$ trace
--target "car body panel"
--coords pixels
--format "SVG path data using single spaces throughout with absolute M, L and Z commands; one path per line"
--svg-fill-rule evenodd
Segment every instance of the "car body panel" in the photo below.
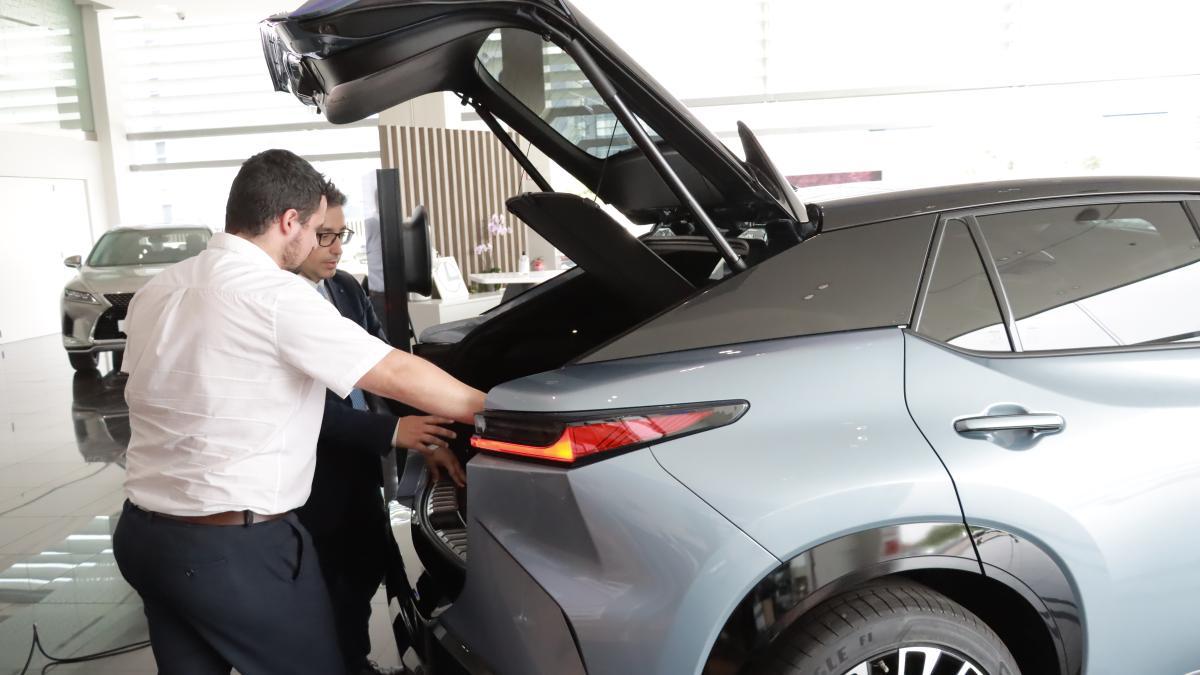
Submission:
M 1053 556 L 1039 544 L 1023 536 L 993 528 L 972 527 L 971 532 L 984 574 L 990 578 L 1001 581 L 1023 595 L 1048 628 L 1049 635 L 1054 637 L 1060 663 L 1060 673 L 1078 675 L 1083 672 L 1084 654 L 1084 625 L 1079 590 L 1073 583 L 1062 561 Z
M 890 223 L 872 225 L 819 234 L 719 284 L 710 286 L 662 314 L 577 359 L 582 363 L 770 339 L 909 324 L 936 220 L 927 215 Z M 888 260 L 888 265 L 880 265 L 881 256 Z
M 777 557 L 786 560 L 816 543 L 867 527 L 918 520 L 961 521 L 961 514 L 949 476 L 909 418 L 903 403 L 903 344 L 901 330 L 893 328 L 754 343 L 571 367 L 505 384 L 490 392 L 489 408 L 524 410 L 581 410 L 741 399 L 750 401 L 750 410 L 735 424 L 652 447 L 652 452 L 664 468 Z
M 664 471 L 646 449 L 571 470 L 479 455 L 467 465 L 471 499 L 488 506 L 471 511 L 467 580 L 462 593 L 441 619 L 456 634 L 482 640 L 493 649 L 486 654 L 493 668 L 499 673 L 558 673 L 553 670 L 529 670 L 516 667 L 529 662 L 521 655 L 543 637 L 528 629 L 520 606 L 507 606 L 507 622 L 493 622 L 496 587 L 486 584 L 479 568 L 491 564 L 485 555 L 475 556 L 477 540 L 487 532 L 555 600 L 571 623 L 590 675 L 635 673 L 669 675 L 699 671 L 725 619 L 753 583 L 781 563 Z
M 475 522 L 470 529 L 470 554 L 467 586 L 456 602 L 440 619 L 452 635 L 465 634 L 472 637 L 464 646 L 466 650 L 498 673 L 552 673 L 564 675 L 583 675 L 588 672 L 563 610 L 555 600 L 487 527 Z M 525 547 L 508 539 L 518 555 L 525 553 Z M 471 480 L 488 481 L 474 473 Z M 498 514 L 496 520 L 503 519 L 504 514 Z M 536 562 L 531 567 L 537 571 Z M 535 521 L 530 526 L 541 524 Z
M 1200 351 L 1194 348 L 1139 349 L 1101 353 L 996 356 L 961 352 L 909 334 L 905 339 L 908 372 L 907 395 L 912 415 L 955 477 L 968 525 L 998 528 L 1035 541 L 1064 567 L 1078 589 L 1087 630 L 1085 667 L 1089 673 L 1186 672 L 1196 667 L 1195 652 L 1189 657 L 1178 647 L 1192 641 L 1195 599 L 1200 596 L 1200 578 L 1195 573 L 1200 546 L 1189 536 L 1170 536 L 1172 514 L 1185 529 L 1200 507 L 1200 457 L 1194 441 L 1194 422 L 1200 414 Z M 1067 421 L 1062 431 L 1031 438 L 968 438 L 954 432 L 954 420 L 998 410 L 997 406 L 1019 407 L 1033 412 L 1061 414 Z

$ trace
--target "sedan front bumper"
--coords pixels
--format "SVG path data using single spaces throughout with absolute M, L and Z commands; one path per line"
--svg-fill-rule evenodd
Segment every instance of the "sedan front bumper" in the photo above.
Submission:
M 98 303 L 80 302 L 64 298 L 60 304 L 62 320 L 62 336 L 64 349 L 74 353 L 90 353 L 125 349 L 126 335 L 121 329 L 121 323 L 125 318 L 128 299 L 122 304 L 115 305 L 102 296 Z M 133 294 L 115 294 L 122 298 Z

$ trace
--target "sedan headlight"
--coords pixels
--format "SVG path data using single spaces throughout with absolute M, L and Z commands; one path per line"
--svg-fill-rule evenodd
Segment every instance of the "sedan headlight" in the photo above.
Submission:
M 99 304 L 98 300 L 91 293 L 68 288 L 64 290 L 64 297 L 68 300 L 78 302 L 93 304 Z

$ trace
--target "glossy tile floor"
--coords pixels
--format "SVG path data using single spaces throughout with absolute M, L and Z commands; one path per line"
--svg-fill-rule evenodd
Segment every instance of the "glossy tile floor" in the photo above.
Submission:
M 69 366 L 58 336 L 54 335 L 0 346 L 0 675 L 18 675 L 29 653 L 35 623 L 45 651 L 59 658 L 93 653 L 148 639 L 139 596 L 123 581 L 112 557 L 111 538 L 122 505 L 123 453 L 130 432 L 123 395 L 124 377 L 111 371 L 107 358 L 102 359 L 101 374 L 75 374 Z M 151 651 L 147 649 L 87 663 L 54 666 L 45 673 L 141 674 L 158 672 Z M 398 656 L 389 634 L 387 609 L 380 593 L 376 599 L 371 628 L 375 659 L 385 665 L 398 665 Z M 48 660 L 36 654 L 27 672 L 41 673 Z

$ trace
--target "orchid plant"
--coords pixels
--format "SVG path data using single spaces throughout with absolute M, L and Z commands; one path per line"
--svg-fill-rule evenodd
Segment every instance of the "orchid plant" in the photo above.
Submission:
M 481 259 L 482 272 L 500 272 L 499 267 L 493 257 L 489 262 L 489 255 L 494 252 L 493 238 L 511 234 L 512 228 L 505 225 L 499 213 L 492 213 L 486 224 L 487 240 L 475 245 L 474 250 L 475 255 Z

